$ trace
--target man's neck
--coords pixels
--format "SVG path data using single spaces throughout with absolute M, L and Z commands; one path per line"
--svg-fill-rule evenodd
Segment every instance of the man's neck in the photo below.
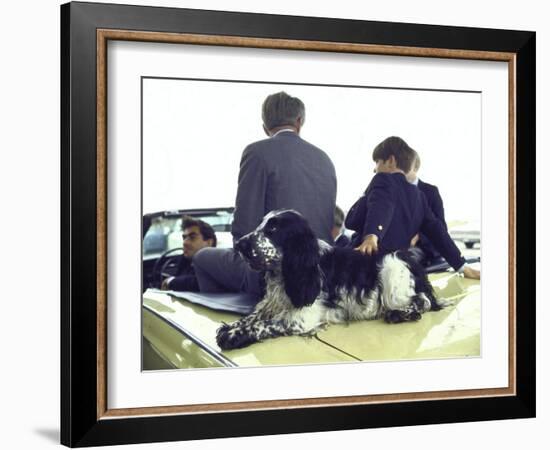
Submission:
M 298 134 L 299 134 L 297 128 L 291 125 L 284 125 L 286 126 L 277 127 L 269 131 L 270 137 L 274 137 L 274 136 L 283 132 L 292 132 Z

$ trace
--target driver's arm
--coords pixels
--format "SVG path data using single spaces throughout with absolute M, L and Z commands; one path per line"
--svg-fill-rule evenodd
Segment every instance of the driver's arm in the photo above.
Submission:
M 173 276 L 171 277 L 169 277 L 163 280 L 161 284 L 161 290 L 170 290 L 170 282 L 176 278 Z

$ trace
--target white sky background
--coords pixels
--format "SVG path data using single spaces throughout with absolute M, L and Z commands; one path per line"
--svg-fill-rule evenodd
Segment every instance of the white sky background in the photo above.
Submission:
M 475 93 L 293 85 L 200 81 L 145 78 L 143 84 L 143 213 L 172 209 L 234 206 L 240 157 L 247 144 L 266 137 L 262 130 L 261 105 L 267 95 L 282 90 L 301 99 L 306 105 L 306 120 L 300 136 L 327 152 L 335 165 L 338 181 L 337 204 L 347 211 L 365 189 L 373 175 L 372 151 L 379 142 L 391 135 L 401 136 L 420 154 L 422 161 L 419 177 L 438 186 L 444 201 L 447 221 L 460 220 L 479 222 L 481 205 L 481 94 Z

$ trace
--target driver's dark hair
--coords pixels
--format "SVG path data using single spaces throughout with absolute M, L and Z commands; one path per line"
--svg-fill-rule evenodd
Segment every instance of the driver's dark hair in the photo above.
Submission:
M 267 130 L 271 130 L 275 128 L 287 125 L 294 125 L 299 118 L 301 118 L 303 123 L 305 119 L 305 107 L 303 102 L 297 97 L 293 97 L 282 91 L 268 96 L 264 101 L 262 107 L 262 120 Z
M 213 247 L 217 247 L 217 238 L 214 230 L 211 225 L 204 221 L 199 219 L 194 218 L 190 216 L 184 215 L 182 218 L 182 231 L 186 229 L 194 226 L 198 227 L 204 241 L 205 240 L 212 239 Z
M 400 137 L 393 136 L 387 138 L 377 145 L 374 150 L 372 156 L 374 162 L 380 161 L 386 161 L 393 155 L 395 158 L 397 167 L 407 173 L 410 171 L 415 160 L 416 156 L 416 152 Z

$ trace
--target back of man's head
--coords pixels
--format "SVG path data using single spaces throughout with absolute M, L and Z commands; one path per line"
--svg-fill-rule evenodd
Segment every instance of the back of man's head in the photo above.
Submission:
M 407 174 L 410 171 L 416 158 L 416 152 L 400 137 L 393 136 L 387 138 L 376 146 L 372 156 L 374 162 L 380 161 L 387 161 L 393 155 L 396 161 L 397 167 Z
M 279 127 L 287 125 L 294 127 L 299 119 L 303 125 L 305 118 L 305 107 L 302 101 L 296 97 L 290 96 L 284 92 L 278 92 L 267 97 L 264 101 L 262 107 L 262 118 L 264 125 L 267 130 L 272 130 Z

